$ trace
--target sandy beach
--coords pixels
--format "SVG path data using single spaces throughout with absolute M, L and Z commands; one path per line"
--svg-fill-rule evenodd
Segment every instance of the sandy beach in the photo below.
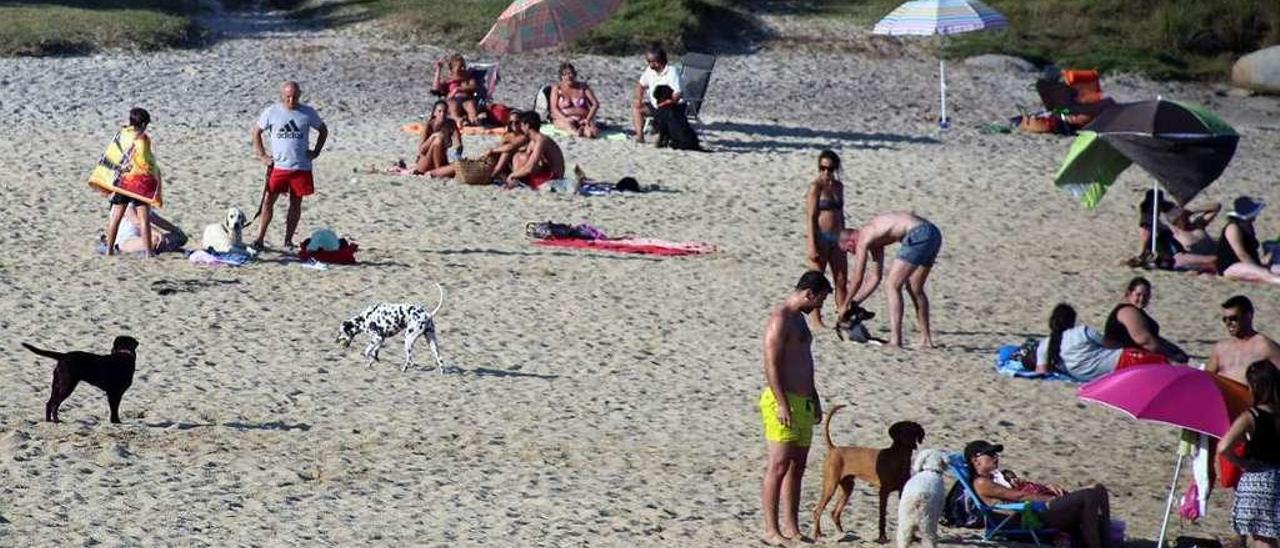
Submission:
M 947 238 L 930 283 L 937 350 L 893 350 L 841 343 L 830 330 L 816 336 L 817 383 L 825 405 L 849 404 L 832 429 L 840 444 L 885 446 L 889 423 L 915 419 L 929 432 L 924 446 L 956 450 L 976 437 L 1004 443 L 1006 465 L 1025 476 L 1076 486 L 1100 481 L 1111 487 L 1113 512 L 1136 541 L 1156 538 L 1178 433 L 1075 400 L 1074 385 L 998 378 L 991 366 L 996 347 L 1044 334 L 1053 304 L 1072 302 L 1084 323 L 1099 327 L 1132 275 L 1154 281 L 1153 317 L 1200 362 L 1223 336 L 1217 304 L 1237 293 L 1254 299 L 1260 331 L 1280 335 L 1280 290 L 1204 276 L 1130 270 L 1120 263 L 1138 250 L 1134 206 L 1152 179 L 1131 168 L 1092 213 L 1052 186 L 1052 178 L 1071 141 L 1061 136 L 981 135 L 979 127 L 1039 106 L 1029 74 L 948 64 L 952 130 L 937 132 L 937 60 L 915 47 L 874 48 L 861 29 L 849 48 L 779 48 L 719 58 L 704 109 L 703 141 L 714 153 L 674 152 L 626 142 L 561 140 L 567 160 L 602 180 L 631 175 L 664 191 L 624 197 L 584 197 L 464 186 L 456 182 L 366 173 L 412 154 L 413 138 L 398 128 L 429 108 L 429 72 L 445 50 L 388 41 L 364 25 L 309 31 L 283 25 L 238 30 L 205 49 L 0 60 L 0 187 L 0 293 L 0 546 L 752 546 L 761 530 L 759 495 L 764 449 L 758 414 L 764 320 L 804 271 L 804 195 L 821 148 L 837 150 L 845 162 L 846 214 L 851 225 L 887 210 L 913 210 L 937 223 Z M 171 253 L 152 260 L 94 255 L 108 205 L 83 182 L 104 145 L 134 105 L 150 109 L 155 153 L 166 174 L 164 214 L 196 238 L 231 205 L 254 211 L 263 174 L 249 147 L 249 127 L 286 79 L 295 79 L 331 128 L 330 143 L 316 163 L 317 194 L 306 201 L 300 233 L 327 227 L 360 243 L 360 265 L 308 271 L 271 250 L 249 267 L 207 269 Z M 1234 162 L 1199 200 L 1227 202 L 1244 193 L 1275 203 L 1280 104 L 1276 98 L 1232 96 L 1210 85 L 1155 82 L 1125 75 L 1105 77 L 1104 91 L 1123 102 L 1164 96 L 1206 105 L 1242 134 Z M 401 338 L 393 339 L 374 368 L 364 368 L 361 338 L 347 350 L 333 343 L 339 323 L 375 301 L 435 303 L 434 281 L 448 290 L 437 324 L 444 359 L 458 371 L 400 370 Z M 103 394 L 84 385 L 62 406 L 62 425 L 41 421 L 53 364 L 18 345 L 103 352 L 123 332 L 140 338 L 137 375 L 122 405 L 123 425 L 109 424 Z M 608 233 L 714 243 L 715 255 L 663 259 L 539 248 L 524 235 L 526 222 L 589 222 Z M 583 56 L 571 59 L 601 98 L 605 119 L 623 123 L 642 59 Z M 525 108 L 564 58 L 543 53 L 503 58 L 497 99 Z M 846 513 L 843 546 L 875 544 L 873 491 L 861 484 Z M 1171 536 L 1230 537 L 1230 496 L 1222 491 L 1199 524 L 1173 522 Z M 821 443 L 812 452 L 802 500 L 802 525 L 820 492 Z M 1260 237 L 1280 232 L 1275 204 L 1258 221 Z M 980 543 L 976 531 L 943 529 L 946 542 Z M 284 215 L 281 204 L 266 243 L 281 247 Z M 480 154 L 494 138 L 466 137 L 467 154 Z M 869 308 L 884 317 L 884 298 L 877 293 Z

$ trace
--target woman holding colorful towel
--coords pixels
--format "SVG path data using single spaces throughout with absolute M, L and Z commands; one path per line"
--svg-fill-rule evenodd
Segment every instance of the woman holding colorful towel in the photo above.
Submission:
M 159 196 L 162 181 L 160 171 L 152 153 L 150 139 L 146 132 L 150 119 L 149 113 L 143 108 L 132 108 L 129 115 L 129 125 L 122 129 L 119 136 L 121 148 L 126 151 L 120 166 L 120 181 L 119 188 L 140 196 Z M 110 196 L 111 213 L 106 236 L 106 255 L 115 255 L 117 234 L 127 207 L 132 205 L 138 209 L 142 241 L 145 245 L 144 256 L 151 256 L 154 251 L 150 218 L 151 203 L 116 191 Z

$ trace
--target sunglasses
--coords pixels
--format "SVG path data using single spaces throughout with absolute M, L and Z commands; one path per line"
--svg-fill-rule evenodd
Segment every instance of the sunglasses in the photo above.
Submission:
M 1222 316 L 1221 320 L 1224 324 L 1235 323 L 1239 323 L 1241 319 L 1241 315 L 1231 315 L 1227 316 Z
M 825 165 L 819 165 L 818 167 L 818 171 L 821 172 L 835 172 L 835 168 L 833 166 Z

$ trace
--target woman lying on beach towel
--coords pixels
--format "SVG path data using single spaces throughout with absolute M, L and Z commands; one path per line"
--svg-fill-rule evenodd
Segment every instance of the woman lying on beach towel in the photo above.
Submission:
M 114 251 L 126 253 L 140 253 L 148 250 L 139 227 L 142 225 L 142 212 L 135 204 L 128 204 L 120 221 L 116 234 Z M 154 253 L 159 253 L 179 250 L 186 242 L 188 238 L 183 231 L 162 217 L 153 210 L 147 209 L 151 228 L 152 249 Z M 106 236 L 102 235 L 99 240 L 98 253 L 106 254 Z
M 1062 372 L 1077 380 L 1086 381 L 1095 379 L 1115 370 L 1123 349 L 1106 347 L 1103 343 L 1103 336 L 1090 326 L 1076 324 L 1077 316 L 1075 309 L 1068 304 L 1060 303 L 1053 310 L 1049 319 L 1050 336 L 1039 342 L 1035 352 L 1035 372 L 1041 374 L 1047 374 L 1053 372 Z

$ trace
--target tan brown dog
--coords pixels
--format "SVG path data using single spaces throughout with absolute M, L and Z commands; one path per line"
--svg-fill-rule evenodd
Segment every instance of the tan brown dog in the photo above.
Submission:
M 897 422 L 890 426 L 888 433 L 893 442 L 890 447 L 883 449 L 859 447 L 835 447 L 829 429 L 833 415 L 845 405 L 836 405 L 828 413 L 824 422 L 824 433 L 828 451 L 823 467 L 823 486 L 820 501 L 812 511 L 815 539 L 821 536 L 821 514 L 839 486 L 842 492 L 831 514 L 838 531 L 844 532 L 841 522 L 841 515 L 853 490 L 855 478 L 868 482 L 879 487 L 879 543 L 887 543 L 885 514 L 888 496 L 895 491 L 901 492 L 902 487 L 909 480 L 913 452 L 924 439 L 925 431 L 918 423 L 907 421 Z

